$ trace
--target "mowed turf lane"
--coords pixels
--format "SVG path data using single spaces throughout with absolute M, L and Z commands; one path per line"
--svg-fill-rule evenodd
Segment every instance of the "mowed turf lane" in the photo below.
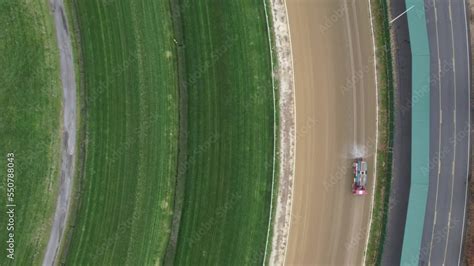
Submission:
M 85 92 L 85 158 L 84 167 L 78 178 L 81 179 L 79 205 L 70 241 L 62 260 L 71 265 L 150 265 L 159 263 L 164 254 L 170 231 L 177 163 L 178 98 L 175 49 L 173 41 L 170 8 L 167 1 L 142 0 L 134 1 L 123 0 L 111 1 L 81 0 L 75 1 L 74 8 L 79 26 L 83 65 L 82 88 Z
M 204 1 L 180 1 L 187 77 L 186 81 L 188 96 L 188 155 L 183 208 L 175 261 L 176 265 L 231 265 L 262 264 L 264 255 L 270 209 L 273 163 L 274 133 L 274 112 L 270 52 L 263 1 L 253 0 L 208 0 Z
M 33 1 L 20 0 L 16 1 L 0 1 L 0 179 L 0 265 L 40 265 L 49 236 L 58 188 L 61 129 L 61 101 L 62 93 L 59 72 L 59 55 L 56 43 L 53 21 L 47 1 Z M 7 173 L 15 175 L 10 180 L 14 187 L 14 191 L 8 191 L 8 196 L 14 201 L 9 203 L 17 206 L 7 208 Z M 14 241 L 14 260 L 7 258 L 7 241 Z M 8 209 L 14 209 L 14 219 L 9 222 Z M 6 239 L 9 233 L 15 234 L 11 240 Z M 12 164 L 7 168 L 7 155 Z M 8 156 L 8 152 L 15 155 Z

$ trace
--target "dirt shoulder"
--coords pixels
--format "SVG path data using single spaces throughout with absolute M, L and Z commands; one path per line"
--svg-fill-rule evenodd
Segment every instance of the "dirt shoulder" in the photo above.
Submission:
M 269 0 L 270 4 L 274 43 L 274 55 L 276 55 L 276 65 L 274 69 L 274 76 L 276 80 L 278 96 L 278 120 L 279 127 L 276 159 L 279 166 L 277 176 L 279 177 L 276 207 L 273 225 L 271 251 L 269 261 L 270 265 L 283 265 L 285 258 L 291 218 L 291 207 L 294 175 L 295 155 L 295 130 L 296 124 L 293 67 L 290 33 L 287 15 L 286 4 L 284 0 Z

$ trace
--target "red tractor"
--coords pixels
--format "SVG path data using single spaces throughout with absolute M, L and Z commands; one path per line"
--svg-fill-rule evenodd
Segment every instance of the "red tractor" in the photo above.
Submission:
M 366 188 L 367 182 L 367 162 L 362 159 L 364 158 L 356 158 L 353 163 L 354 179 L 353 178 L 352 193 L 355 195 L 363 195 L 367 194 Z

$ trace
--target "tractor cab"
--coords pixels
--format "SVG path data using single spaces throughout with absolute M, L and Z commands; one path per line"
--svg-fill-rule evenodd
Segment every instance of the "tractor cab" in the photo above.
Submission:
M 367 194 L 366 188 L 367 182 L 367 162 L 362 159 L 364 158 L 356 158 L 353 163 L 354 179 L 353 178 L 352 193 L 355 195 L 363 195 Z

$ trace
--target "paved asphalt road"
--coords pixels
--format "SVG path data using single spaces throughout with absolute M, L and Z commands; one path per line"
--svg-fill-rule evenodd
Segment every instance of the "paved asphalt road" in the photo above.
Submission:
M 467 26 L 467 8 L 464 0 L 425 0 L 425 6 L 431 56 L 430 75 L 431 86 L 430 161 L 429 173 L 430 179 L 427 208 L 425 215 L 424 228 L 420 254 L 420 265 L 456 265 L 460 263 L 464 225 L 468 170 L 470 117 L 469 112 L 470 85 L 469 68 L 469 52 Z
M 396 75 L 394 78 L 397 85 L 394 92 L 395 106 L 395 124 L 393 148 L 392 169 L 392 178 L 386 234 L 382 258 L 382 265 L 400 265 L 401 252 L 402 248 L 410 187 L 411 161 L 411 95 L 412 77 L 411 54 L 407 16 L 402 16 L 393 23 L 391 27 L 393 39 L 393 45 L 396 50 L 394 60 L 394 65 L 396 69 Z M 406 10 L 405 1 L 390 1 L 390 7 L 391 17 L 394 18 Z

